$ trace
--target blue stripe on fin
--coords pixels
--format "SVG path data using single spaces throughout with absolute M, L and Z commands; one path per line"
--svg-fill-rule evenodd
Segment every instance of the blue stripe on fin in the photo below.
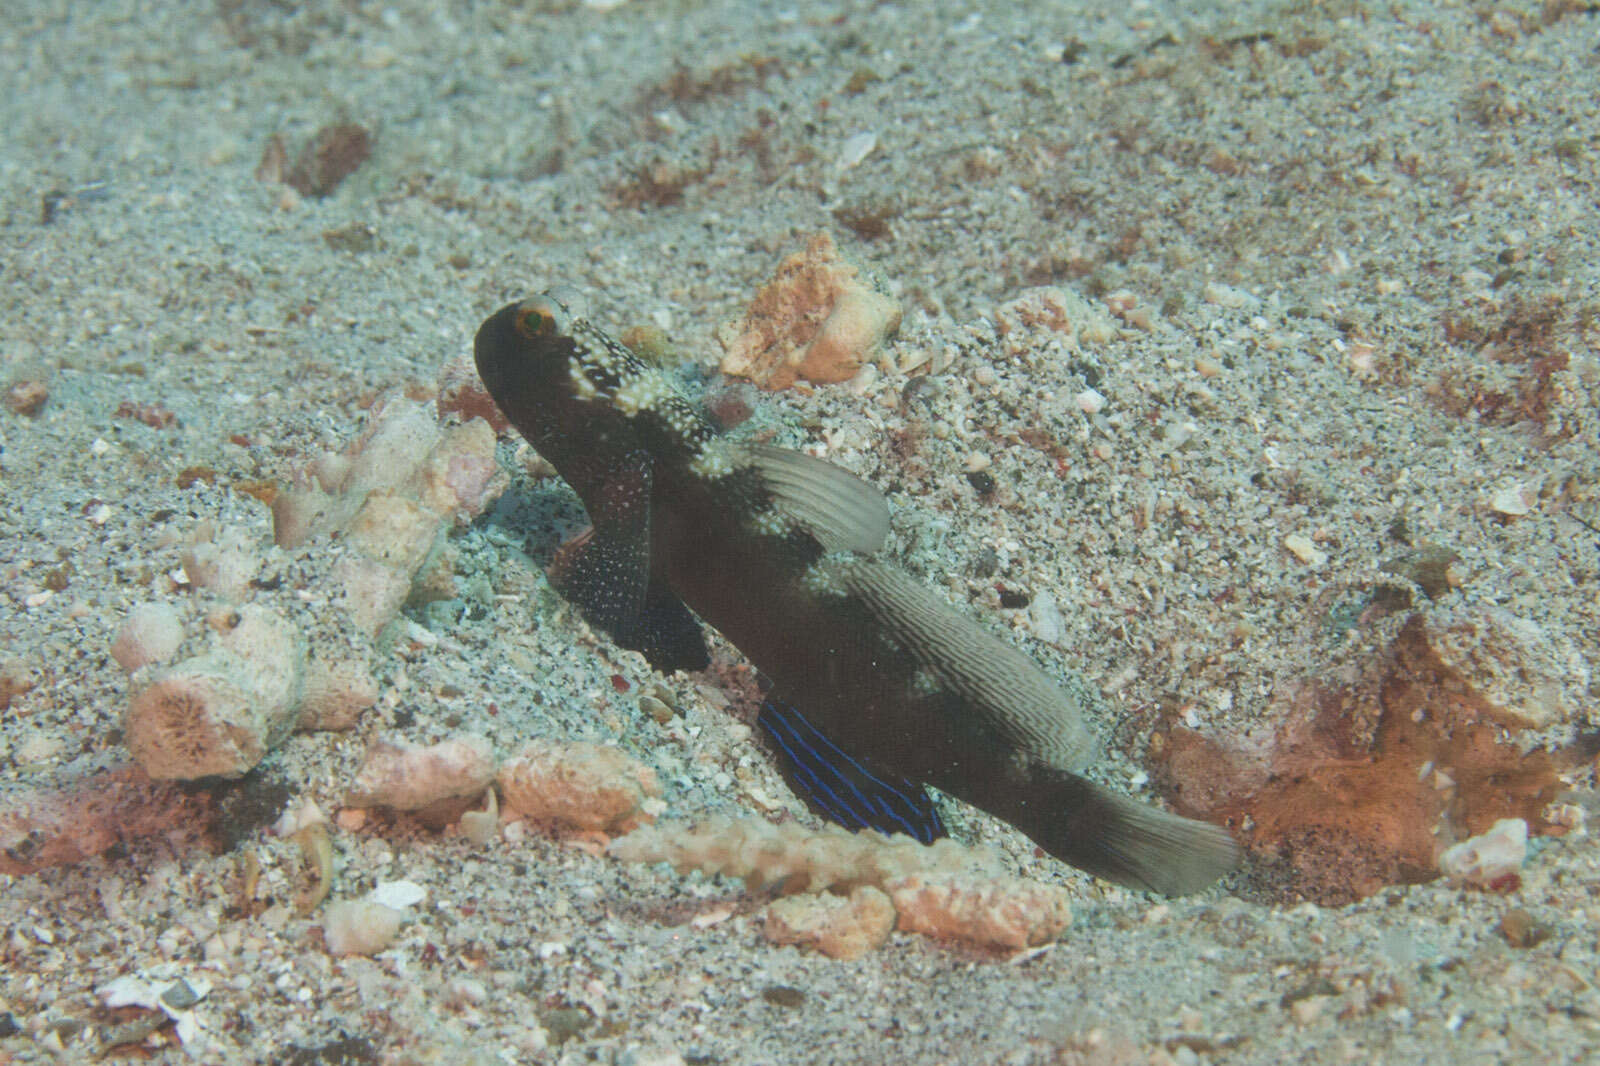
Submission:
M 789 704 L 769 697 L 763 704 L 757 721 L 774 743 L 777 766 L 792 790 L 820 816 L 852 830 L 871 828 L 884 833 L 904 833 L 925 844 L 947 835 L 935 803 L 920 784 L 892 772 L 877 771 L 844 751 Z

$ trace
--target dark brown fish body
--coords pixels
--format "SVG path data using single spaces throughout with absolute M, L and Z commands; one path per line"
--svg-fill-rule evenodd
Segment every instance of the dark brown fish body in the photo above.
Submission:
M 547 296 L 504 307 L 482 325 L 475 344 L 479 373 L 504 414 L 579 494 L 595 526 L 591 536 L 560 551 L 551 576 L 618 643 L 644 652 L 658 668 L 699 668 L 707 661 L 696 617 L 719 631 L 774 683 L 761 722 L 774 741 L 785 776 L 819 813 L 848 825 L 907 831 L 924 839 L 943 834 L 936 809 L 920 787 L 928 784 L 1009 821 L 1058 858 L 1115 881 L 1176 895 L 1204 887 L 1233 865 L 1237 850 L 1222 829 L 1174 816 L 1093 785 L 1077 774 L 1095 747 L 1076 705 L 1032 661 L 970 621 L 897 569 L 872 557 L 887 531 L 887 508 L 874 489 L 835 466 L 792 452 L 723 441 L 657 372 Z

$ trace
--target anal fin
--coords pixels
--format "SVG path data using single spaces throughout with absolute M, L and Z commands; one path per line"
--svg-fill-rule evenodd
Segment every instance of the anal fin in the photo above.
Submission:
M 888 834 L 906 834 L 925 844 L 947 835 L 936 805 L 922 785 L 895 773 L 872 768 L 865 760 L 849 755 L 823 733 L 814 727 L 795 707 L 770 696 L 763 703 L 757 722 L 773 742 L 778 768 L 793 791 L 819 816 L 852 830 L 868 828 Z

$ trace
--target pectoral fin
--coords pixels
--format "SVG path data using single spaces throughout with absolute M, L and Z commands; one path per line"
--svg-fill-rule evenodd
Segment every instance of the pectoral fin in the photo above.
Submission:
M 758 723 L 772 741 L 779 770 L 793 791 L 818 815 L 852 830 L 871 828 L 887 834 L 906 834 L 925 844 L 947 835 L 938 810 L 923 786 L 900 775 L 871 768 L 867 762 L 846 753 L 805 719 L 795 707 L 769 696 L 758 715 Z
M 655 670 L 702 670 L 709 662 L 700 623 L 663 582 L 652 579 L 650 554 L 652 469 L 649 456 L 639 451 L 623 458 L 597 480 L 599 487 L 584 500 L 594 527 L 558 548 L 547 575 L 558 591 L 581 608 L 590 622 L 608 633 L 617 645 L 643 653 Z

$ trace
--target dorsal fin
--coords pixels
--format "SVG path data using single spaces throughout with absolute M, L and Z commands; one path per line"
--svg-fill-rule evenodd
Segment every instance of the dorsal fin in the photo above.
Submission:
M 848 551 L 871 555 L 882 548 L 889 529 L 888 505 L 877 488 L 843 468 L 801 452 L 769 445 L 739 444 L 733 447 L 742 462 L 757 470 L 773 499 L 773 506 L 812 533 L 827 552 Z
M 837 578 L 867 605 L 884 634 L 909 653 L 922 668 L 965 698 L 1005 740 L 1047 765 L 1070 772 L 1081 768 L 1094 758 L 1097 745 L 1076 700 L 1050 680 L 1034 662 L 957 611 L 930 590 L 893 567 L 870 560 L 854 560 L 838 564 Z

